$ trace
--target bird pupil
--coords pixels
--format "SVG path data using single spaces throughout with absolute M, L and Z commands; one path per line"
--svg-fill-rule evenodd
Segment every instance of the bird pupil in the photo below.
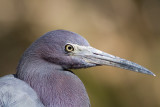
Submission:
M 70 50 L 72 50 L 72 47 L 70 46 L 67 48 Z

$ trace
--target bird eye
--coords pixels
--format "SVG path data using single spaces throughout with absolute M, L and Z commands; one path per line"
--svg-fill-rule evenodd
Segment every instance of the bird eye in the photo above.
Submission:
M 65 46 L 65 50 L 68 52 L 70 52 L 74 51 L 74 47 L 72 45 L 68 44 Z

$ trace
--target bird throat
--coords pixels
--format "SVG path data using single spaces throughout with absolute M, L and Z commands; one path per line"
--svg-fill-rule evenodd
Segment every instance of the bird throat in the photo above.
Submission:
M 81 107 L 89 107 L 90 102 L 85 88 L 81 80 L 74 74 L 68 71 L 63 70 L 60 66 L 52 64 L 47 62 L 43 63 L 40 61 L 31 61 L 30 63 L 24 62 L 18 67 L 17 77 L 22 80 L 27 82 L 36 92 L 37 94 L 40 98 L 43 104 L 48 107 Z

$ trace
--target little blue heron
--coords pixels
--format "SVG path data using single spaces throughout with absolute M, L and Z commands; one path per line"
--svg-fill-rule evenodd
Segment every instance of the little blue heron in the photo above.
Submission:
M 63 30 L 54 30 L 56 31 L 51 31 L 47 33 L 42 36 L 31 45 L 24 53 L 19 62 L 17 69 L 17 73 L 13 75 L 8 75 L 0 78 L 0 106 L 11 107 L 71 107 L 89 107 L 90 103 L 88 95 L 84 86 L 82 82 L 70 69 L 75 69 L 91 67 L 103 65 L 108 65 L 121 68 L 126 69 L 137 72 L 148 74 L 155 76 L 152 72 L 145 68 L 137 64 L 127 60 L 111 55 L 101 51 L 90 46 L 86 39 L 79 35 L 75 33 L 69 31 Z

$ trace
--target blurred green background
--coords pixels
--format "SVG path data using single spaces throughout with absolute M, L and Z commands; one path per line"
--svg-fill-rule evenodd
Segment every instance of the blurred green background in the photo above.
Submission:
M 24 51 L 32 42 L 45 33 L 52 30 L 61 29 L 69 30 L 78 33 L 86 38 L 90 43 L 94 47 L 106 52 L 132 61 L 144 66 L 149 69 L 157 75 L 157 77 L 133 72 L 112 67 L 106 66 L 97 67 L 79 70 L 72 70 L 78 75 L 85 85 L 90 98 L 92 107 L 160 107 L 160 80 L 159 76 L 160 64 L 160 0 L 32 0 L 0 0 L 0 76 L 10 74 L 16 72 L 16 67 L 20 57 Z

